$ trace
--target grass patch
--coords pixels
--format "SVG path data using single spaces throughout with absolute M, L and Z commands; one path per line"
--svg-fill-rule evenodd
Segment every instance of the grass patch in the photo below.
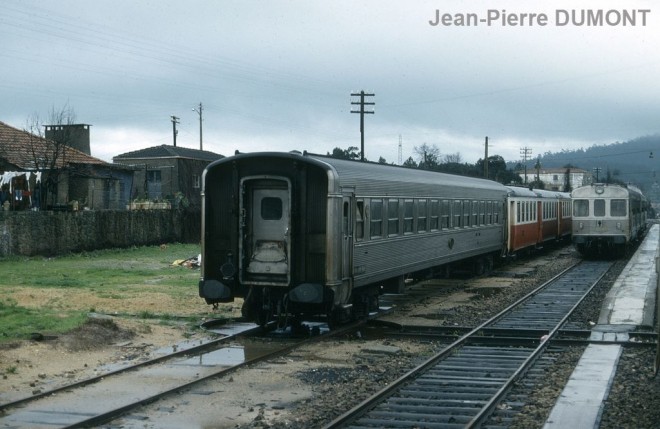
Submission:
M 4 301 L 0 301 L 0 340 L 27 338 L 31 332 L 52 333 L 65 332 L 81 324 L 90 309 L 115 314 L 141 314 L 144 319 L 184 316 L 206 308 L 197 296 L 197 286 L 200 270 L 171 265 L 175 260 L 186 259 L 197 255 L 200 251 L 199 245 L 185 244 L 164 245 L 93 251 L 50 258 L 38 257 L 14 257 L 0 258 L 0 291 Z
M 174 286 L 191 287 L 190 279 L 198 277 L 192 270 L 183 267 L 171 266 L 172 262 L 178 259 L 185 259 L 199 254 L 199 245 L 182 244 L 123 249 L 114 249 L 86 252 L 51 258 L 36 257 L 22 258 L 11 257 L 0 259 L 0 276 L 6 285 L 60 288 L 88 288 L 96 286 L 117 286 L 147 284 L 157 277 L 159 283 L 167 283 Z
M 0 302 L 0 342 L 21 339 L 28 339 L 32 333 L 55 334 L 66 332 L 82 324 L 86 319 L 86 314 L 79 312 L 70 312 L 64 313 L 46 309 L 40 309 L 38 310 L 21 307 L 10 301 L 5 300 Z

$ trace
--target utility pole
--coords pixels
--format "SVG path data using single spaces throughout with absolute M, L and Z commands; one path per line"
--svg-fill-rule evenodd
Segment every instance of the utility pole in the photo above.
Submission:
M 176 140 L 178 132 L 176 128 L 176 126 L 179 122 L 179 118 L 175 116 L 171 116 L 171 120 L 173 128 L 173 144 L 176 148 Z
M 596 183 L 599 183 L 599 174 L 601 170 L 601 168 L 600 167 L 596 167 L 592 169 L 595 172 L 596 176 Z
M 536 173 L 536 179 L 537 185 L 538 187 L 538 182 L 540 182 L 540 172 L 541 166 L 540 155 L 537 156 L 537 161 L 535 165 Z
M 195 108 L 191 109 L 199 114 L 199 136 L 200 148 L 199 146 L 200 151 L 203 150 L 202 139 L 202 115 L 203 107 L 201 102 L 200 101 L 198 109 Z
M 365 91 L 361 91 L 358 93 L 352 92 L 350 96 L 356 97 L 360 96 L 360 101 L 352 101 L 351 104 L 354 105 L 359 105 L 359 110 L 351 110 L 351 113 L 360 113 L 360 122 L 361 144 L 361 161 L 364 161 L 364 114 L 374 114 L 374 110 L 365 110 L 365 106 L 372 106 L 376 104 L 373 102 L 366 102 L 364 97 L 372 97 L 376 95 L 373 93 L 365 93 Z
M 402 165 L 402 136 L 400 133 L 399 137 L 398 154 L 398 165 Z
M 527 184 L 527 167 L 526 162 L 529 158 L 532 152 L 532 149 L 528 147 L 525 147 L 520 149 L 520 153 L 521 153 L 524 166 L 524 174 L 525 176 L 524 183 Z
M 488 138 L 486 135 L 485 140 L 485 149 L 484 168 L 484 178 L 487 179 L 488 179 L 488 169 L 489 165 L 488 154 Z

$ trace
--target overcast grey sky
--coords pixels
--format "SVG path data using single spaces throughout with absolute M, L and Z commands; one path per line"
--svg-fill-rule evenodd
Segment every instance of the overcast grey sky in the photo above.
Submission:
M 22 129 L 32 114 L 46 120 L 51 109 L 68 105 L 75 111 L 77 122 L 92 124 L 92 155 L 108 161 L 117 154 L 172 142 L 172 115 L 179 117 L 177 145 L 199 148 L 199 115 L 192 109 L 203 103 L 203 148 L 229 156 L 235 151 L 302 150 L 319 153 L 360 145 L 359 115 L 350 113 L 351 91 L 373 91 L 376 114 L 365 116 L 366 158 L 397 163 L 400 139 L 404 161 L 417 145 L 437 145 L 442 155 L 459 152 L 465 162 L 476 162 L 484 153 L 484 136 L 490 137 L 490 152 L 517 161 L 522 147 L 530 147 L 533 155 L 615 142 L 660 132 L 660 6 L 654 1 L 517 1 L 261 0 L 175 1 L 97 0 L 3 0 L 0 18 L 0 120 Z M 473 14 L 482 20 L 499 13 L 500 19 L 468 26 L 431 25 L 437 10 L 454 18 Z M 587 26 L 563 21 L 571 10 L 609 13 L 610 23 Z M 500 18 L 524 13 L 547 14 L 546 24 L 527 20 L 515 27 Z M 635 25 L 614 22 L 618 12 L 636 13 Z

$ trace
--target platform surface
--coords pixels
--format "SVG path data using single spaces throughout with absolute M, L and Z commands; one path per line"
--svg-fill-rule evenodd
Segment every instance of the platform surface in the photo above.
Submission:
M 649 229 L 644 240 L 609 291 L 602 307 L 598 323 L 592 330 L 591 341 L 602 341 L 623 342 L 628 341 L 628 333 L 639 327 L 653 327 L 655 309 L 657 276 L 655 264 L 660 242 L 660 225 L 655 224 Z M 585 428 L 598 428 L 604 402 L 607 397 L 623 347 L 618 344 L 591 344 L 586 349 L 545 423 L 544 429 Z

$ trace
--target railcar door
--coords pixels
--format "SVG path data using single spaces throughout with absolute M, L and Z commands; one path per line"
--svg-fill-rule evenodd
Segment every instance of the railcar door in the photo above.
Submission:
M 290 182 L 285 178 L 264 178 L 242 180 L 241 207 L 241 252 L 240 265 L 241 279 L 244 284 L 265 285 L 288 285 L 290 277 L 291 245 L 290 241 L 291 221 L 290 215 L 291 211 Z
M 352 206 L 352 198 L 344 196 L 343 198 L 342 211 L 342 280 L 345 282 L 350 280 L 352 276 L 352 265 L 353 243 L 353 218 L 352 214 L 355 209 Z

